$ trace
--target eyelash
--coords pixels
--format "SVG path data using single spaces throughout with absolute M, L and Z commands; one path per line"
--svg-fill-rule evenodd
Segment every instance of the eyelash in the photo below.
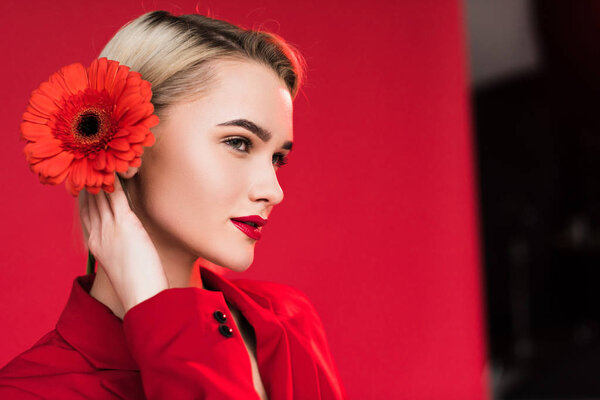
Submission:
M 241 150 L 236 146 L 231 144 L 231 143 L 236 141 L 240 141 L 246 144 L 248 150 L 252 148 L 253 146 L 252 142 L 249 140 L 245 138 L 241 137 L 237 137 L 233 138 L 230 138 L 224 141 L 226 143 L 233 148 L 238 151 L 246 152 L 248 151 Z M 277 163 L 277 167 L 282 167 L 288 163 L 288 157 L 280 153 L 275 154 L 281 157 Z

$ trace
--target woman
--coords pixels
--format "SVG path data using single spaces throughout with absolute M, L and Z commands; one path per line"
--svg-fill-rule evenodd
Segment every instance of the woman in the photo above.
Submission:
M 152 84 L 152 102 L 160 123 L 152 130 L 157 142 L 146 150 L 140 168 L 131 167 L 114 180 L 114 192 L 79 192 L 79 210 L 87 245 L 98 262 L 97 272 L 75 278 L 69 299 L 54 329 L 0 370 L 0 398 L 173 399 L 337 399 L 346 397 L 319 318 L 310 301 L 297 289 L 281 284 L 241 279 L 230 281 L 204 267 L 194 268 L 197 258 L 237 271 L 245 271 L 253 261 L 254 247 L 273 207 L 284 199 L 275 172 L 285 164 L 292 145 L 292 104 L 303 75 L 298 56 L 286 42 L 270 34 L 243 30 L 228 23 L 198 15 L 175 16 L 163 11 L 148 12 L 122 27 L 99 55 L 129 66 Z

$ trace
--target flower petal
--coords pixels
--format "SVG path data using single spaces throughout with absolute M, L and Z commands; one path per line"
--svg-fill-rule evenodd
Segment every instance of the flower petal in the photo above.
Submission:
M 135 158 L 136 155 L 134 151 L 130 149 L 128 151 L 124 152 L 119 151 L 115 151 L 112 153 L 116 156 L 115 157 L 121 160 L 128 161 L 130 161 Z
M 141 165 L 141 158 L 139 157 L 134 158 L 129 164 L 132 167 L 140 167 Z
M 75 187 L 79 189 L 83 188 L 86 182 L 87 176 L 88 163 L 86 158 L 83 158 L 77 162 L 73 163 L 69 177 L 71 178 Z
M 144 147 L 155 144 L 155 138 L 150 129 L 161 121 L 154 113 L 154 106 L 151 101 L 152 96 L 151 83 L 143 79 L 140 73 L 116 61 L 102 57 L 92 61 L 88 69 L 78 63 L 66 65 L 39 86 L 31 95 L 20 126 L 21 138 L 27 141 L 23 150 L 31 170 L 36 173 L 42 183 L 55 184 L 64 181 L 66 189 L 75 197 L 85 187 L 92 193 L 98 193 L 101 188 L 110 192 L 114 191 L 115 172 L 125 172 L 131 167 L 141 166 Z M 110 141 L 99 150 L 89 147 L 73 152 L 66 149 L 74 138 L 69 130 L 73 119 L 88 107 L 109 104 L 111 108 L 103 110 L 110 121 Z
M 151 128 L 159 124 L 160 121 L 158 116 L 155 114 L 153 114 L 149 116 L 142 121 L 140 123 L 149 128 Z
M 103 184 L 111 185 L 114 184 L 115 178 L 115 174 L 113 173 L 109 173 L 104 176 L 104 179 Z
M 85 158 L 74 162 L 69 170 L 69 174 L 66 180 L 65 184 L 67 189 L 73 196 L 77 196 L 79 192 L 84 188 L 85 184 L 85 179 L 86 163 L 86 159 Z
M 49 120 L 52 116 L 47 114 L 47 113 L 40 112 L 40 111 L 31 106 L 30 102 L 29 105 L 28 104 L 26 112 L 28 115 L 32 115 L 38 117 L 38 118 L 42 118 L 46 120 Z
M 130 143 L 138 143 L 143 142 L 149 132 L 148 128 L 140 124 L 134 126 L 130 126 L 127 128 L 130 133 L 127 139 Z
M 85 68 L 82 64 L 78 63 L 74 63 L 69 65 L 62 67 L 59 73 L 61 73 L 68 88 L 71 94 L 76 94 L 80 91 L 85 91 L 89 84 L 88 79 L 87 73 Z
M 137 90 L 139 94 L 139 87 L 143 79 L 142 78 L 141 74 L 137 71 L 131 71 L 129 72 L 126 84 L 126 88 L 131 88 Z
M 42 115 L 51 115 L 58 111 L 59 108 L 57 106 L 51 99 L 44 94 L 38 89 L 33 91 L 33 92 L 29 101 L 29 104 L 37 111 Z
M 98 186 L 102 183 L 103 179 L 103 173 L 96 170 L 88 165 L 88 167 L 86 173 L 86 187 L 93 186 L 91 187 Z
M 63 92 L 65 96 L 63 97 L 68 97 L 69 95 L 69 88 L 65 81 L 64 76 L 59 72 L 57 72 L 50 76 L 49 80 L 50 84 L 51 84 Z
M 25 121 L 20 124 L 21 136 L 24 139 L 34 142 L 41 141 L 45 139 L 53 139 L 52 130 L 47 125 L 28 122 L 29 121 Z
M 102 189 L 109 193 L 115 192 L 114 191 L 114 184 L 115 174 L 113 173 L 109 173 L 111 174 L 106 174 L 104 177 L 104 181 L 102 185 Z
M 76 188 L 72 180 L 72 176 L 73 172 L 71 168 L 69 171 L 70 172 L 66 179 L 65 183 L 65 187 L 69 193 L 70 193 L 74 196 L 77 196 L 79 192 Z
M 122 126 L 133 125 L 138 123 L 139 121 L 144 119 L 150 116 L 153 111 L 153 107 L 151 103 L 143 103 L 133 108 L 129 109 L 118 123 Z
M 42 124 L 46 124 L 49 120 L 48 118 L 39 116 L 28 111 L 26 111 L 23 115 L 23 120 L 35 123 Z
M 95 175 L 95 179 L 93 183 L 95 187 L 96 186 L 101 187 L 102 183 L 103 185 L 105 173 L 104 172 L 100 172 Z
M 121 98 L 116 104 L 115 119 L 121 121 L 128 112 L 132 112 L 136 110 L 144 104 L 143 100 L 138 91 L 125 93 Z
M 46 183 L 49 184 L 58 184 L 62 182 L 66 177 L 69 174 L 70 170 L 69 168 L 66 168 L 63 172 L 53 177 L 51 176 L 45 177 Z
M 143 80 L 140 85 L 140 93 L 144 101 L 147 102 L 151 100 L 152 94 L 151 88 L 151 84 L 149 81 Z
M 31 160 L 32 159 L 28 160 L 30 164 L 29 166 L 31 171 L 36 174 L 39 175 L 41 174 L 41 169 L 44 164 L 43 163 L 43 162 L 48 159 L 39 159 Z
M 129 163 L 126 161 L 122 160 L 118 158 L 115 158 L 116 166 L 115 170 L 118 172 L 125 172 L 127 171 L 129 167 Z
M 39 88 L 41 92 L 52 100 L 58 105 L 62 103 L 63 99 L 64 93 L 61 89 L 61 87 L 47 81 L 42 83 Z
M 130 149 L 130 146 L 129 141 L 123 138 L 116 138 L 112 140 L 108 143 L 108 147 L 121 151 L 126 151 Z
M 98 59 L 94 59 L 91 64 L 88 68 L 87 72 L 90 86 L 90 88 L 95 89 L 97 89 L 98 64 Z
M 115 78 L 115 83 L 112 89 L 112 95 L 114 99 L 119 99 L 121 96 L 126 85 L 126 79 L 129 73 L 130 67 L 124 65 L 120 65 Z
M 86 189 L 89 193 L 94 194 L 98 194 L 100 192 L 101 188 L 100 186 L 92 186 L 94 187 L 87 186 Z
M 96 157 L 93 162 L 93 167 L 98 170 L 104 170 L 104 169 L 106 165 L 106 154 L 103 148 L 97 153 Z
M 146 137 L 144 141 L 140 144 L 142 144 L 142 146 L 147 146 L 145 147 L 152 146 L 155 142 L 155 138 L 152 132 L 150 132 Z
M 111 93 L 115 83 L 116 73 L 118 69 L 119 65 L 119 62 L 112 60 L 108 60 L 108 67 L 107 72 L 105 78 L 105 89 L 110 93 Z
M 25 152 L 27 156 L 33 156 L 39 158 L 45 158 L 53 156 L 63 151 L 60 146 L 62 142 L 54 138 L 36 142 L 31 142 L 25 145 Z
M 106 165 L 104 171 L 109 172 L 114 172 L 115 170 L 116 163 L 115 162 L 115 158 L 110 152 L 106 152 Z
M 116 138 L 125 137 L 127 136 L 128 138 L 126 139 L 130 142 L 132 141 L 129 139 L 130 133 L 127 129 L 121 129 L 112 137 Z
M 98 59 L 98 64 L 96 82 L 96 89 L 100 92 L 105 89 L 105 82 L 108 65 L 108 61 L 106 57 L 103 57 Z
M 42 174 L 48 177 L 54 177 L 59 175 L 63 173 L 70 165 L 74 158 L 73 154 L 67 151 L 63 151 L 56 156 L 46 160 L 43 162 L 44 164 L 41 169 Z
M 135 143 L 131 144 L 131 149 L 139 156 L 143 154 L 144 150 L 142 145 L 138 143 Z
M 141 91 L 140 86 L 143 80 L 140 73 L 136 71 L 129 71 L 125 85 L 120 98 L 118 104 L 127 104 L 121 101 L 127 98 L 131 95 L 135 95 L 142 102 L 143 98 Z

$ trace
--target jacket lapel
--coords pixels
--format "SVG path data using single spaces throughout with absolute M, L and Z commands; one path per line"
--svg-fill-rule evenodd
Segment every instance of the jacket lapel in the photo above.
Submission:
M 246 291 L 242 284 L 243 280 L 230 281 L 214 272 L 201 267 L 202 280 L 211 287 L 223 292 L 225 298 L 242 313 L 254 329 L 256 337 L 256 356 L 260 374 L 267 392 L 272 399 L 288 400 L 293 398 L 292 374 L 289 342 L 286 332 L 274 313 L 270 299 L 256 292 Z

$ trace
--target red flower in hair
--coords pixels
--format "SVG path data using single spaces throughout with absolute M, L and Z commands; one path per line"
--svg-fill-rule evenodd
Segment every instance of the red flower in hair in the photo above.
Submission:
M 110 193 L 114 191 L 115 172 L 125 172 L 130 167 L 140 167 L 144 146 L 153 146 L 155 139 L 150 128 L 158 124 L 160 119 L 153 112 L 151 84 L 141 78 L 141 73 L 130 71 L 129 67 L 103 57 L 94 60 L 86 70 L 79 62 L 65 66 L 34 90 L 20 126 L 21 138 L 27 141 L 24 152 L 30 168 L 44 184 L 60 184 L 64 179 L 66 188 L 74 197 L 84 188 L 95 195 L 102 189 Z

